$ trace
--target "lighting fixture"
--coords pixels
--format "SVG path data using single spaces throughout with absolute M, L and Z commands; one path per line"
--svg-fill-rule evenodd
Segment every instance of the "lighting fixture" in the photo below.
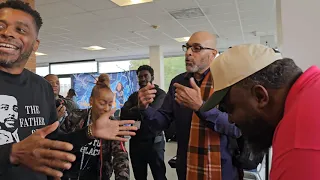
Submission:
M 81 48 L 84 49 L 93 51 L 102 50 L 106 49 L 106 48 L 98 46 L 90 46 L 89 47 L 85 47 Z
M 189 37 L 183 37 L 179 38 L 173 38 L 178 42 L 186 42 L 191 38 Z
M 140 4 L 144 3 L 153 2 L 153 0 L 111 0 L 111 1 L 120 6 L 127 6 L 131 5 Z
M 39 52 L 35 52 L 35 55 L 38 56 L 42 56 L 47 55 L 47 54 Z

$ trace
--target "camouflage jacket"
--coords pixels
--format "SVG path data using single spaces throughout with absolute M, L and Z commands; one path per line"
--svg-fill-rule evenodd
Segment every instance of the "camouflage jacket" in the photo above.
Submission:
M 109 180 L 111 177 L 114 170 L 115 176 L 115 180 L 130 180 L 128 153 L 122 149 L 120 141 L 110 141 L 102 140 L 102 155 L 103 159 L 102 170 L 102 180 Z M 65 120 L 61 125 L 59 130 L 65 133 L 73 132 L 82 128 L 86 126 L 90 109 L 80 110 L 76 109 L 67 116 Z M 100 168 L 100 160 L 99 162 L 99 166 Z

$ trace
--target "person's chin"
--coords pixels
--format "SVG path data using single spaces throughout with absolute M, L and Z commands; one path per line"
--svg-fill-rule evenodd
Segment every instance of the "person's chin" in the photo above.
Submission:
M 265 124 L 264 123 L 263 128 L 259 128 L 259 126 L 239 126 L 243 134 L 243 136 L 247 141 L 250 146 L 254 152 L 266 152 L 272 145 L 273 136 L 274 132 L 274 128 Z
M 246 137 L 244 134 L 244 136 L 247 140 L 249 145 L 250 145 L 254 152 L 264 152 L 268 151 L 268 149 L 272 146 L 273 134 L 271 133 L 265 133 L 267 134 L 255 135 L 251 135 Z
M 0 65 L 6 67 L 11 67 L 15 65 L 18 61 L 19 60 L 12 58 L 7 57 L 9 56 L 5 57 L 0 55 Z
M 148 85 L 146 84 L 148 83 L 139 83 L 139 86 L 142 88 Z

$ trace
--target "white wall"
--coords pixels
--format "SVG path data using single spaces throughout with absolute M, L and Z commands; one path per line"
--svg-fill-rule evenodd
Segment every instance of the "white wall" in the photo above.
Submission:
M 282 30 L 282 34 L 278 32 L 278 41 L 280 49 L 284 56 L 287 57 L 293 58 L 300 67 L 304 69 L 304 70 L 312 65 L 316 65 L 320 66 L 320 61 L 319 57 L 320 47 L 319 45 L 320 41 L 320 22 L 318 19 L 320 16 L 320 0 L 277 0 L 277 22 L 278 30 Z

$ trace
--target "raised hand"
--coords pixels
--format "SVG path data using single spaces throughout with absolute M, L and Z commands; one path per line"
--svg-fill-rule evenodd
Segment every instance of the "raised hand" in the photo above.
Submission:
M 198 111 L 202 105 L 203 103 L 203 101 L 201 95 L 201 91 L 200 89 L 195 82 L 194 78 L 190 78 L 190 83 L 192 88 L 187 87 L 177 83 L 176 82 L 173 86 L 176 88 L 175 93 L 175 99 L 177 102 L 178 103 L 195 111 Z
M 57 108 L 56 108 L 58 120 L 60 120 L 60 118 L 61 118 L 65 115 L 66 109 L 67 108 L 63 105 L 61 105 Z
M 110 120 L 110 116 L 114 115 L 115 109 L 111 111 L 106 113 L 101 116 L 95 121 L 93 123 L 91 127 L 92 127 L 92 135 L 96 138 L 98 138 L 106 140 L 110 140 L 127 141 L 126 137 L 125 139 L 120 136 L 134 136 L 136 132 L 131 132 L 137 130 L 137 127 L 133 126 L 123 126 L 126 125 L 131 125 L 135 123 L 135 121 L 133 120 L 120 120 L 122 121 L 116 120 Z
M 10 160 L 12 164 L 21 165 L 25 166 L 31 169 L 31 170 L 45 174 L 49 176 L 58 177 L 62 177 L 62 172 L 56 169 L 67 169 L 71 168 L 71 162 L 75 161 L 76 156 L 72 154 L 64 151 L 70 151 L 73 149 L 73 145 L 69 143 L 64 142 L 45 139 L 46 136 L 56 130 L 59 124 L 59 121 L 53 124 L 38 130 L 34 133 L 25 139 L 18 143 L 12 144 L 12 151 L 10 156 Z
M 138 95 L 138 108 L 141 109 L 146 109 L 149 105 L 151 103 L 154 101 L 155 95 L 157 91 L 154 89 L 155 87 L 153 84 L 149 83 L 145 87 L 139 90 Z

